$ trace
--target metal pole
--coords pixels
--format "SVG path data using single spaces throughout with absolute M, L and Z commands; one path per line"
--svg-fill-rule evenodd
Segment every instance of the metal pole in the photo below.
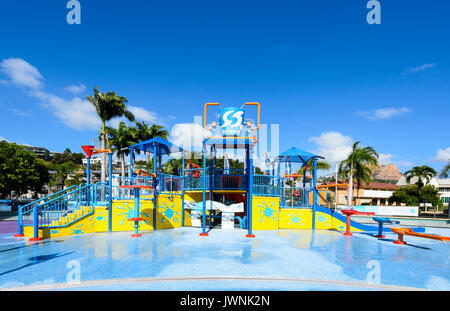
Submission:
M 246 237 L 250 238 L 254 238 L 255 236 L 252 232 L 252 211 L 253 181 L 253 154 L 250 154 L 250 152 L 254 153 L 253 152 L 250 147 L 249 145 L 247 148 L 248 159 L 247 157 L 248 163 L 248 173 L 247 194 L 247 215 L 248 229 L 248 233 Z
M 88 157 L 87 160 L 87 185 L 90 186 L 91 182 L 91 178 L 90 163 L 90 157 Z M 88 186 L 87 199 L 87 204 L 89 207 L 90 203 L 91 187 L 89 187 Z
M 213 189 L 213 145 L 211 145 L 210 154 L 210 160 L 209 179 L 210 183 L 209 188 L 209 198 L 210 202 L 209 213 L 209 228 L 211 231 L 213 221 L 214 219 L 212 214 L 213 200 L 213 193 L 212 195 Z
M 157 151 L 157 146 L 155 142 L 153 142 L 153 152 L 154 158 L 153 156 L 154 164 L 153 162 L 154 167 L 153 171 L 156 176 L 154 182 L 154 188 L 153 207 L 153 230 L 156 230 L 157 204 L 157 198 L 158 194 L 157 190 L 158 184 L 158 173 L 157 160 L 158 156 Z
M 112 178 L 112 153 L 108 153 L 109 169 L 109 174 L 108 172 L 109 177 L 108 184 L 109 193 L 108 198 L 108 207 L 109 205 L 108 213 L 109 211 L 108 220 L 108 232 L 112 232 Z
M 132 183 L 133 171 L 133 163 L 134 149 L 130 148 L 130 150 L 129 157 L 130 155 L 129 164 L 129 170 L 130 184 Z
M 338 194 L 338 188 L 336 185 L 335 190 L 335 210 L 337 210 Z M 336 179 L 336 184 L 338 184 L 338 164 L 336 164 L 336 173 L 335 171 L 336 177 L 335 175 Z
M 202 185 L 203 195 L 203 206 L 202 225 L 202 233 L 200 233 L 200 236 L 208 236 L 208 234 L 206 231 L 206 151 L 204 145 L 203 147 L 202 153 L 203 171 L 203 181 Z
M 35 205 L 33 209 L 33 225 L 34 233 L 33 238 L 30 239 L 30 241 L 39 241 L 43 239 L 39 237 L 39 205 Z
M 185 218 L 184 211 L 184 206 L 185 188 L 185 174 L 184 170 L 185 166 L 185 155 L 183 151 L 182 154 L 182 168 L 181 172 L 182 180 L 181 178 L 182 188 L 181 187 L 182 195 L 182 227 L 184 227 Z
M 14 236 L 17 237 L 23 237 L 24 235 L 23 220 L 22 211 L 22 207 L 20 204 L 18 207 L 18 233 Z
M 314 167 L 313 174 L 313 211 L 312 228 L 314 231 L 315 227 L 315 216 L 317 201 L 317 196 L 316 192 L 317 192 L 316 188 L 317 170 L 317 158 L 314 158 L 313 167 Z

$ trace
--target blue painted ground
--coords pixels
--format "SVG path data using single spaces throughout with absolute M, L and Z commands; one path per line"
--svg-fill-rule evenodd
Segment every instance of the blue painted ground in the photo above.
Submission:
M 386 239 L 378 240 L 367 234 L 355 233 L 353 237 L 347 237 L 336 231 L 287 230 L 256 232 L 256 239 L 245 239 L 245 231 L 239 230 L 227 231 L 213 230 L 208 237 L 198 237 L 199 228 L 184 228 L 144 233 L 142 238 L 132 239 L 130 233 L 94 234 L 52 239 L 36 244 L 13 238 L 8 234 L 0 234 L 0 289 L 20 288 L 24 289 L 63 290 L 381 290 L 412 288 L 442 290 L 450 290 L 450 243 L 405 236 L 406 246 L 392 244 L 397 236 L 389 232 Z M 427 233 L 450 236 L 450 230 L 427 228 Z M 67 284 L 75 279 L 76 275 L 80 276 L 80 284 Z M 79 262 L 79 275 L 75 270 Z M 194 279 L 210 276 L 206 279 Z

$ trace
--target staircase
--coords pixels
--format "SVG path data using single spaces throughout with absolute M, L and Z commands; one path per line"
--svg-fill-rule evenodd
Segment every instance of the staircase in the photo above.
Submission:
M 38 239 L 39 233 L 39 229 L 65 227 L 85 217 L 94 213 L 95 198 L 94 195 L 94 185 L 82 185 L 80 186 L 74 186 L 31 203 L 19 208 L 18 218 L 18 224 L 19 231 L 16 236 L 23 236 L 24 232 L 24 227 L 33 227 L 34 234 L 34 239 Z

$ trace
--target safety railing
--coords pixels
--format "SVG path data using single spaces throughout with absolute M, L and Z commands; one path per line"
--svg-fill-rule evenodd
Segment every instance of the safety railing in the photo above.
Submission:
M 199 168 L 195 168 L 197 169 L 186 169 L 184 170 L 185 174 L 184 179 L 184 186 L 185 190 L 190 191 L 195 191 L 202 190 L 203 188 L 203 169 Z M 206 189 L 209 189 L 209 176 L 207 175 L 206 186 Z M 210 169 L 207 169 L 207 173 L 208 175 L 209 170 Z
M 178 176 L 161 173 L 157 175 L 158 181 L 158 185 L 159 187 L 158 192 L 168 194 L 181 193 L 183 189 L 182 190 L 183 182 L 183 178 L 182 176 Z
M 263 175 L 254 175 L 253 178 L 253 193 L 254 195 L 263 196 L 279 196 L 279 186 L 280 178 L 275 176 Z
M 313 206 L 313 202 L 314 190 L 311 188 L 289 187 L 283 187 L 281 193 L 281 208 L 310 208 Z
M 124 188 L 121 186 L 141 185 L 139 186 L 151 187 L 151 189 L 140 189 L 140 200 L 148 200 L 153 199 L 154 191 L 154 179 L 151 177 L 143 177 L 139 176 L 129 177 L 113 176 L 112 183 L 112 200 L 125 200 L 134 199 L 134 195 L 135 193 L 133 189 Z
M 96 206 L 107 206 L 109 202 L 109 184 L 107 183 L 97 182 L 93 187 L 93 192 L 92 196 L 93 204 Z
M 327 191 L 321 190 L 316 190 L 315 192 L 313 188 L 291 187 L 286 186 L 282 188 L 281 195 L 281 207 L 286 208 L 312 208 L 314 204 L 314 196 L 316 196 L 316 205 L 320 205 L 325 206 L 327 202 Z
M 77 189 L 76 184 L 74 186 L 67 188 L 47 196 L 25 205 L 18 208 L 19 233 L 22 233 L 20 228 L 24 226 L 32 226 L 33 213 L 35 207 L 46 203 L 60 197 Z
M 92 214 L 94 210 L 93 203 L 91 199 L 93 186 L 91 184 L 83 187 L 79 187 L 72 191 L 39 205 L 34 205 L 33 210 L 32 217 L 28 218 L 28 217 L 23 218 L 23 226 L 34 226 L 34 238 L 38 238 L 39 232 L 38 230 L 46 227 L 57 228 L 66 226 L 88 215 Z

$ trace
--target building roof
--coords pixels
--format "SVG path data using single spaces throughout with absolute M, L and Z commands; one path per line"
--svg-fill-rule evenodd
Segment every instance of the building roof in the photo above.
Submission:
M 383 190 L 388 190 L 392 191 L 400 187 L 394 184 L 378 182 L 372 182 L 368 184 L 362 183 L 360 189 L 364 189 Z M 340 190 L 347 189 L 347 187 L 345 186 L 339 186 L 338 189 Z M 337 180 L 339 184 L 345 183 L 345 182 L 341 180 Z M 333 184 L 336 182 L 329 182 L 325 184 Z M 357 184 L 355 182 L 354 185 L 355 189 L 357 188 Z
M 395 184 L 378 182 L 370 182 L 372 183 L 362 185 L 362 188 L 366 189 L 383 190 L 394 190 L 400 187 Z
M 397 181 L 397 186 L 404 186 L 413 185 L 417 183 L 418 179 L 419 178 L 415 177 L 411 178 L 410 182 L 408 183 L 405 176 L 402 176 L 398 182 Z M 437 189 L 439 186 L 438 179 L 437 179 L 433 177 L 428 182 L 425 180 L 424 179 L 424 184 L 427 185 L 432 185 L 436 187 Z
M 450 179 L 437 179 L 437 182 L 440 188 L 445 187 L 447 188 L 448 186 L 450 189 Z

